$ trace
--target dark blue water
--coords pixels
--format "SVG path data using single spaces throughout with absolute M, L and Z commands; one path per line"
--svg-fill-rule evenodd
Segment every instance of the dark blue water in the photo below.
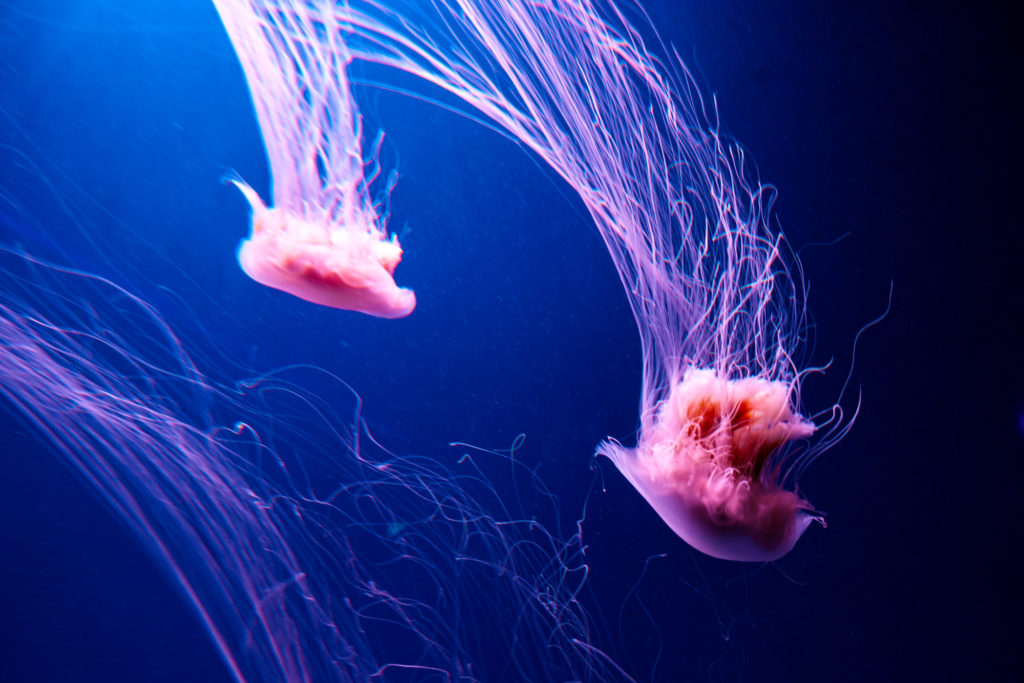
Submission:
M 1008 21 L 984 11 L 932 6 L 926 13 L 879 2 L 839 9 L 808 1 L 768 9 L 752 2 L 687 3 L 649 2 L 651 19 L 718 99 L 725 128 L 753 153 L 764 179 L 779 186 L 778 220 L 803 256 L 816 326 L 814 361 L 835 360 L 835 371 L 805 388 L 808 405 L 827 407 L 846 374 L 856 330 L 884 310 L 893 284 L 889 317 L 861 339 L 853 378 L 863 391 L 862 411 L 851 435 L 810 469 L 802 493 L 828 513 L 828 530 L 814 529 L 777 566 L 748 567 L 697 556 L 675 537 L 607 462 L 599 464 L 606 486 L 592 491 L 584 531 L 591 571 L 589 599 L 605 629 L 603 641 L 639 680 L 805 681 L 998 680 L 1021 668 L 1017 554 L 1021 539 L 1020 494 L 1024 389 L 1020 342 L 1018 112 L 1011 105 L 1019 63 L 1008 48 Z M 360 392 L 367 421 L 399 451 L 433 456 L 454 440 L 501 448 L 526 433 L 522 452 L 560 498 L 564 516 L 575 520 L 594 484 L 590 454 L 604 436 L 632 439 L 639 388 L 638 337 L 612 264 L 576 200 L 536 162 L 499 136 L 441 109 L 367 87 L 354 92 L 371 127 L 387 130 L 386 158 L 402 175 L 392 198 L 392 223 L 407 253 L 395 279 L 416 290 L 420 305 L 410 318 L 391 322 L 315 307 L 254 284 L 235 266 L 234 249 L 247 230 L 245 203 L 218 179 L 232 169 L 266 194 L 267 172 L 244 81 L 212 6 L 206 2 L 0 2 L 0 241 L 116 280 L 156 306 L 210 373 L 224 380 L 301 361 L 331 369 Z M 5 406 L 0 428 L 0 681 L 226 681 L 230 677 L 192 613 L 153 561 L 49 448 Z

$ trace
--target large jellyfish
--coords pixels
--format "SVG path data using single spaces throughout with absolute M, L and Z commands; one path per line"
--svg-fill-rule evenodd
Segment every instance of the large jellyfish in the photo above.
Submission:
M 0 399 L 16 407 L 109 505 L 168 572 L 211 635 L 234 678 L 239 681 L 624 680 L 629 678 L 595 644 L 590 618 L 578 598 L 587 573 L 579 533 L 563 538 L 547 529 L 543 510 L 523 511 L 492 487 L 480 464 L 496 456 L 516 470 L 514 455 L 461 447 L 450 464 L 392 454 L 375 441 L 360 416 L 358 397 L 324 370 L 296 368 L 221 387 L 202 373 L 158 311 L 125 289 L 103 279 L 0 249 Z M 328 402 L 304 388 L 327 381 L 334 389 Z
M 266 206 L 255 190 L 239 179 L 231 180 L 242 192 L 252 209 L 251 234 L 239 247 L 238 259 L 243 270 L 257 282 L 321 305 L 358 311 L 383 318 L 398 318 L 410 314 L 417 304 L 413 291 L 398 287 L 392 277 L 403 253 L 396 235 L 387 235 L 378 205 L 371 201 L 369 186 L 379 172 L 377 158 L 379 137 L 368 160 L 362 155 L 360 118 L 353 102 L 346 73 L 349 58 L 337 32 L 329 3 L 281 2 L 250 0 L 214 0 L 244 70 L 259 123 L 272 174 L 273 207 Z
M 797 355 L 806 333 L 805 296 L 795 257 L 771 223 L 774 189 L 759 182 L 742 149 L 721 132 L 714 103 L 708 104 L 678 56 L 664 49 L 651 25 L 634 26 L 611 0 L 518 2 L 511 0 L 436 0 L 400 11 L 369 2 L 343 3 L 335 6 L 349 55 L 411 73 L 460 98 L 493 126 L 542 158 L 579 194 L 601 234 L 624 285 L 639 329 L 644 358 L 639 439 L 634 449 L 609 439 L 597 451 L 610 459 L 671 528 L 692 547 L 718 558 L 763 562 L 784 556 L 818 515 L 794 489 L 804 468 L 849 428 L 838 405 L 820 425 L 800 413 L 800 384 L 808 369 L 799 367 Z M 804 441 L 824 427 L 825 436 L 812 446 Z

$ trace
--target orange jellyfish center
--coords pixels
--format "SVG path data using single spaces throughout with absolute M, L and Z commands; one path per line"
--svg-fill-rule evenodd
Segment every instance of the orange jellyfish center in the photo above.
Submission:
M 785 431 L 773 427 L 772 420 L 761 410 L 757 410 L 754 400 L 748 397 L 738 399 L 734 405 L 723 405 L 719 400 L 707 397 L 685 406 L 685 413 L 688 423 L 685 430 L 687 438 L 711 455 L 714 462 L 720 468 L 732 468 L 738 476 L 748 480 L 759 479 L 769 455 L 791 437 Z

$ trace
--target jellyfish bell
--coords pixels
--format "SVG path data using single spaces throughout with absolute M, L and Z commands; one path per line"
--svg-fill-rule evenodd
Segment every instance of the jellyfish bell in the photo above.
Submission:
M 317 304 L 391 319 L 405 317 L 414 310 L 416 303 L 415 293 L 394 283 L 393 274 L 403 254 L 397 236 L 387 237 L 370 224 L 363 229 L 357 224 L 332 228 L 325 225 L 326 221 L 314 221 L 294 215 L 280 207 L 268 208 L 252 188 L 239 180 L 231 179 L 232 183 L 243 193 L 252 210 L 251 233 L 239 246 L 238 259 L 243 271 L 257 282 Z
M 796 493 L 783 488 L 772 455 L 787 442 L 811 436 L 816 427 L 793 410 L 789 385 L 756 377 L 729 380 L 711 369 L 689 368 L 642 429 L 638 447 L 631 450 L 611 441 L 602 444 L 597 453 L 607 456 L 676 534 L 700 552 L 722 559 L 741 561 L 772 561 L 788 553 L 811 523 L 818 519 L 811 506 Z

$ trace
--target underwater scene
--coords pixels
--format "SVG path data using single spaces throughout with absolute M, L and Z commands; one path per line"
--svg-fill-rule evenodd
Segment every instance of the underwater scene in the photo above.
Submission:
M 993 8 L 941 5 L 715 2 L 671 0 L 0 0 L 0 681 L 1014 681 L 1022 669 L 1019 567 L 1024 408 L 1019 270 L 1019 56 L 1012 53 L 1012 22 Z

